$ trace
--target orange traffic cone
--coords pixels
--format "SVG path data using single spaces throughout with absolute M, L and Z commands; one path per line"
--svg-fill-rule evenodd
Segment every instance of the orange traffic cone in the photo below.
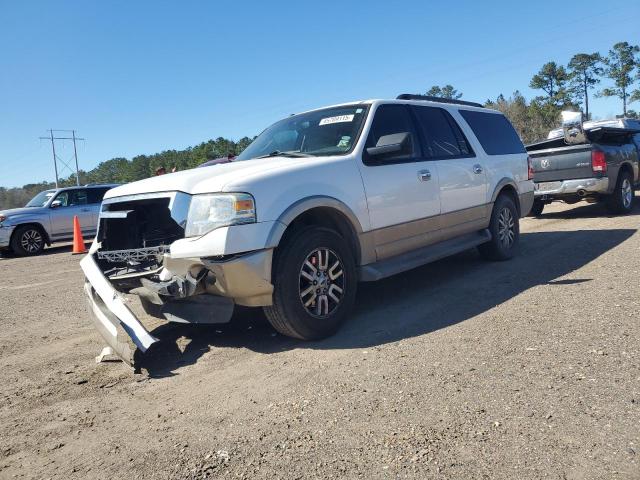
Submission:
M 87 252 L 83 239 L 82 235 L 79 221 L 78 216 L 74 216 L 73 223 L 74 236 L 73 239 L 73 247 L 72 254 L 83 254 Z

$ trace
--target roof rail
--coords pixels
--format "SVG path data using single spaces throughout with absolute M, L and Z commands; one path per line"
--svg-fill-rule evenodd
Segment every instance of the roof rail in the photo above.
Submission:
M 436 102 L 440 103 L 455 104 L 484 108 L 483 105 L 478 103 L 454 99 L 430 96 L 415 94 L 400 94 L 395 98 L 401 100 L 418 100 Z

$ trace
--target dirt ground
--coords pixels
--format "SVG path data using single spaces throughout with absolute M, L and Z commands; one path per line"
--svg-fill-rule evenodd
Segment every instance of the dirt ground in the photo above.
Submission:
M 152 333 L 164 340 L 143 357 L 141 375 L 119 362 L 94 363 L 102 345 L 85 312 L 79 259 L 66 246 L 53 248 L 39 258 L 0 258 L 0 478 L 219 478 L 280 479 L 377 478 L 620 479 L 640 478 L 640 233 L 640 208 L 626 217 L 610 217 L 597 205 L 552 206 L 542 218 L 522 220 L 521 256 L 507 263 L 486 263 L 474 250 L 377 283 L 360 285 L 355 314 L 337 335 L 322 342 L 304 343 L 276 335 L 259 311 L 240 310 L 230 325 L 213 327 L 161 326 Z

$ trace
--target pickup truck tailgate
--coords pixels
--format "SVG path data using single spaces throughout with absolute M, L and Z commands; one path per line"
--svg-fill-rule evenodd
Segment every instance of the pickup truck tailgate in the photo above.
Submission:
M 534 183 L 543 182 L 560 181 L 570 179 L 590 178 L 594 176 L 591 165 L 591 157 L 592 145 L 578 145 L 574 146 L 567 146 L 560 149 L 556 148 L 545 150 L 529 151 L 532 165 Z

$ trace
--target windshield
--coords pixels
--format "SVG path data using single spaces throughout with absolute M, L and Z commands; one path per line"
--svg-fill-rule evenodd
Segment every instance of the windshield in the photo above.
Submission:
M 26 204 L 26 207 L 44 207 L 50 199 L 55 194 L 55 190 L 51 190 L 47 191 L 43 191 L 38 194 L 31 200 Z
M 368 105 L 353 105 L 322 109 L 289 117 L 274 124 L 261 133 L 235 160 L 246 160 L 255 158 L 279 155 L 288 156 L 324 156 L 345 154 L 351 151 L 357 141 L 368 110 Z

